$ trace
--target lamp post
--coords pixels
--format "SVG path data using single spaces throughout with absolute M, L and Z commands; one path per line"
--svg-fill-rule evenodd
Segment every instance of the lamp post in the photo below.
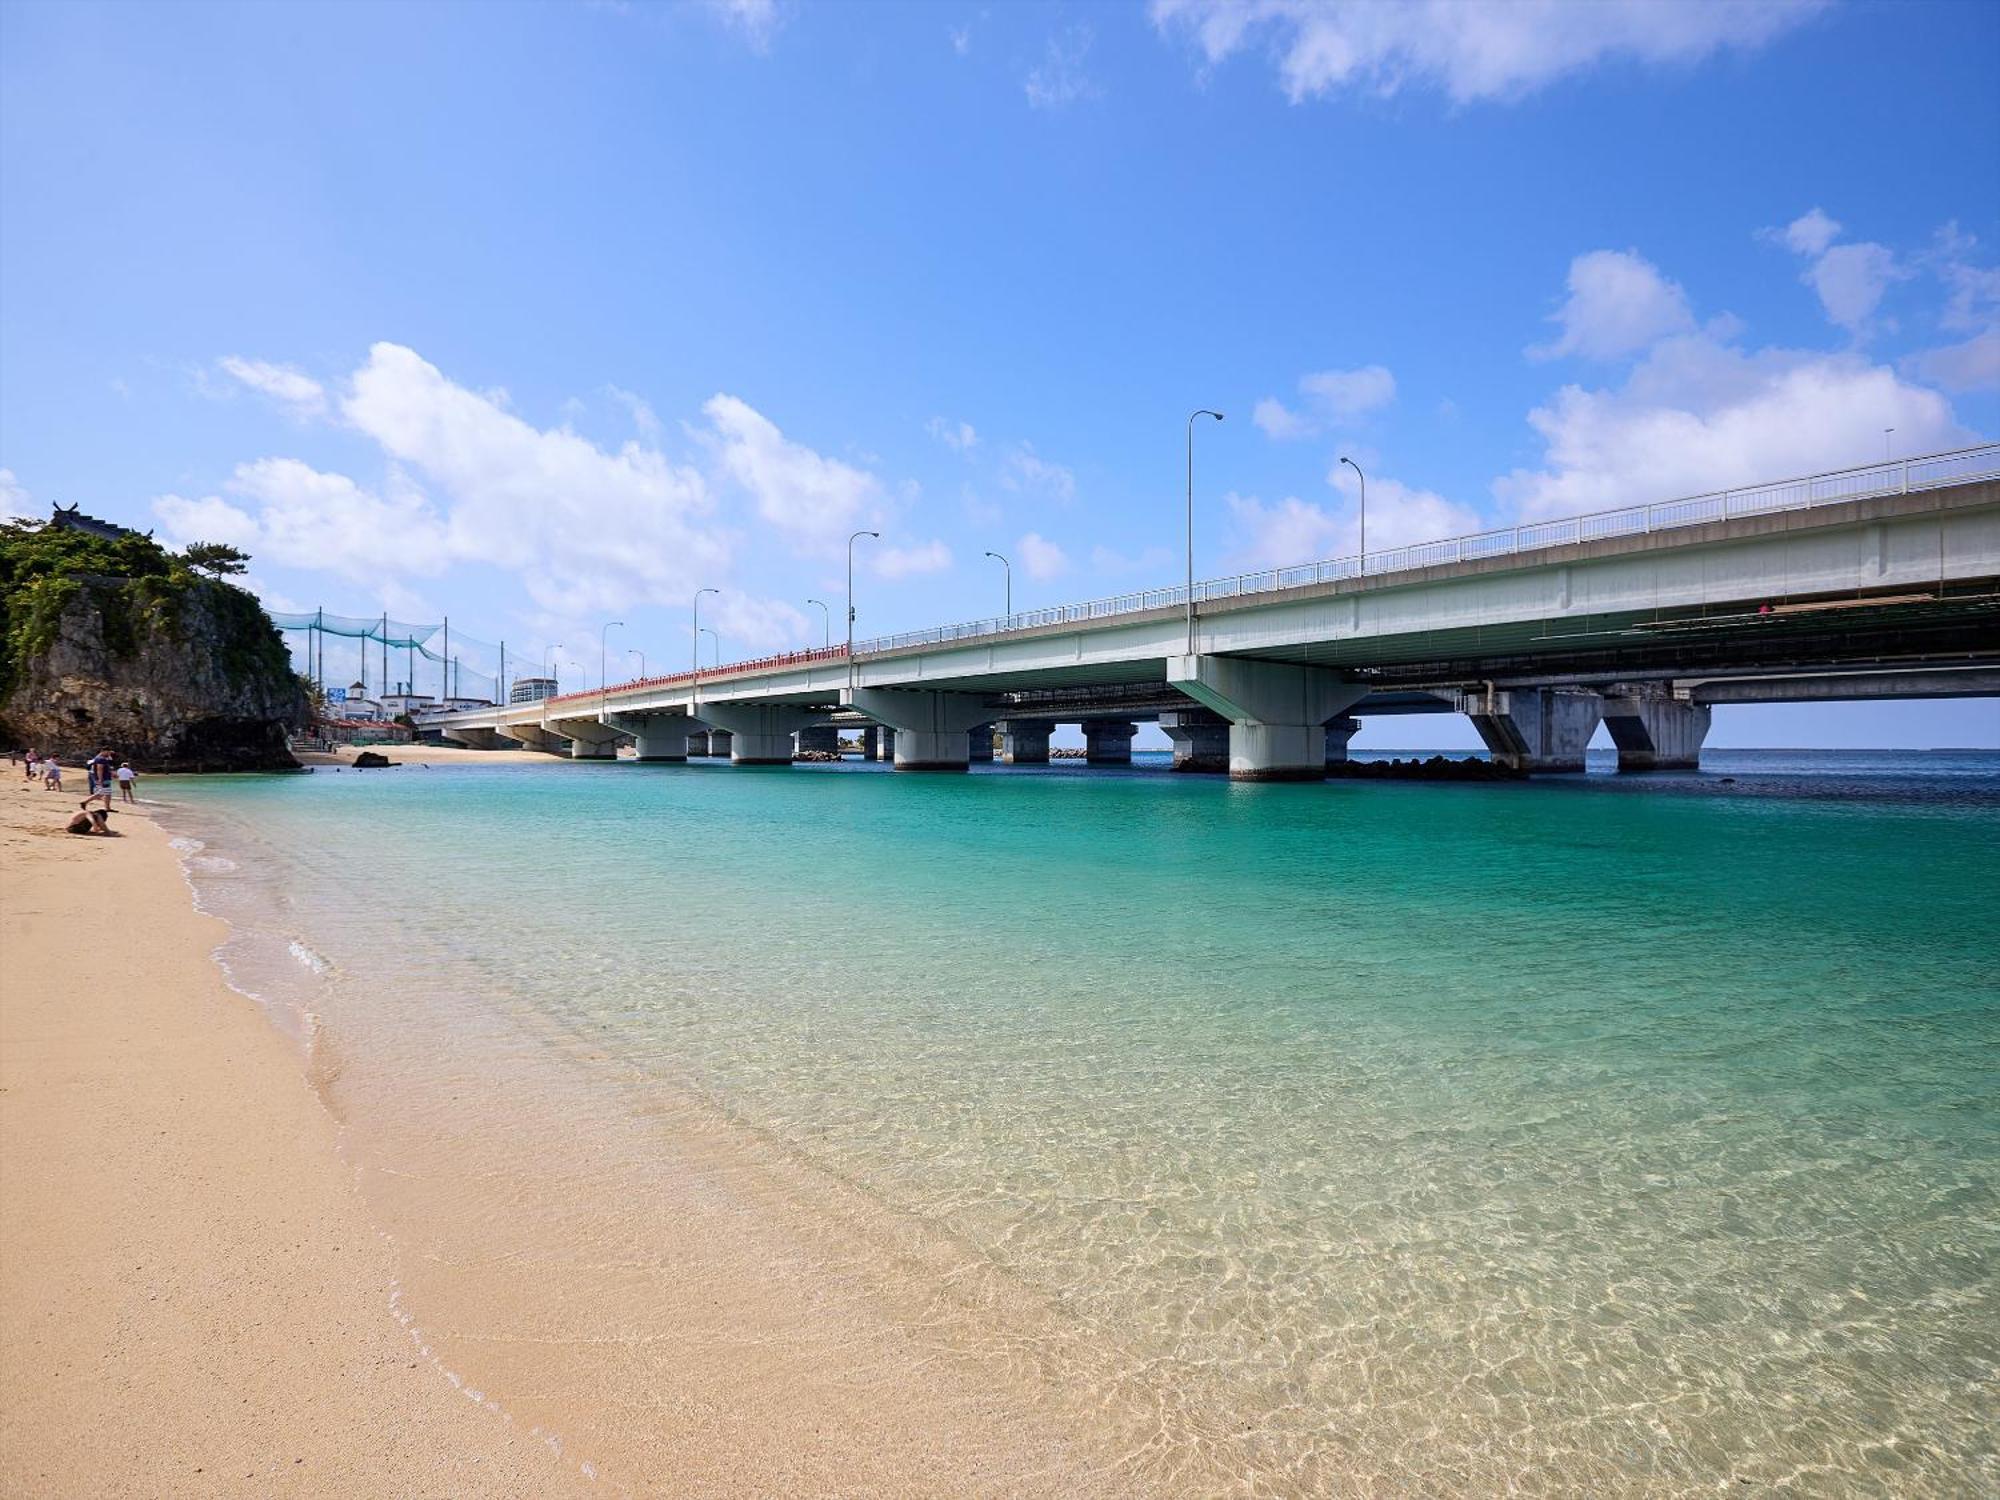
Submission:
M 694 655 L 691 697 L 698 691 L 699 681 L 699 640 L 701 627 L 699 625 L 699 603 L 702 596 L 708 594 L 719 594 L 721 590 L 714 588 L 702 588 L 694 595 L 693 604 L 694 634 L 693 639 Z
M 1359 572 L 1365 576 L 1366 564 L 1365 521 L 1365 476 L 1359 466 L 1350 458 L 1343 455 L 1339 461 L 1354 469 L 1360 482 L 1359 502 L 1360 508 L 1360 535 Z
M 863 536 L 879 539 L 881 533 L 871 530 L 858 530 L 850 535 L 847 545 L 847 588 L 846 597 L 848 673 L 851 687 L 853 683 L 853 638 L 856 615 L 853 599 L 853 551 L 855 541 Z
M 1196 649 L 1192 546 L 1193 506 L 1192 499 L 1192 434 L 1196 418 L 1207 416 L 1219 422 L 1225 419 L 1222 413 L 1207 409 L 1198 409 L 1189 416 L 1187 424 L 1186 554 L 1186 610 L 1188 633 L 1187 652 L 1192 657 Z
M 646 660 L 644 652 L 635 648 L 628 648 L 627 657 L 637 656 L 639 663 L 639 669 L 638 678 L 643 681 L 646 677 Z
M 1004 555 L 989 550 L 984 555 L 1002 562 L 1005 573 L 1005 613 L 1002 621 L 1011 620 L 1011 563 Z
M 545 650 L 543 678 L 547 686 L 543 698 L 554 696 L 559 684 L 555 676 L 556 660 L 561 650 L 560 645 L 552 645 Z
M 814 598 L 809 598 L 805 601 L 811 605 L 815 605 L 821 608 L 823 613 L 823 647 L 830 648 L 830 609 L 824 602 Z
M 1891 438 L 1895 430 L 1893 427 L 1887 427 L 1883 430 L 1884 440 L 1884 446 L 1885 464 L 1892 461 Z
M 713 644 L 714 654 L 713 666 L 719 671 L 720 657 L 719 636 L 711 629 L 702 626 L 699 633 L 708 636 Z
M 608 673 L 607 666 L 608 630 L 614 627 L 623 628 L 623 621 L 610 621 L 603 624 L 600 630 L 600 723 L 608 711 Z

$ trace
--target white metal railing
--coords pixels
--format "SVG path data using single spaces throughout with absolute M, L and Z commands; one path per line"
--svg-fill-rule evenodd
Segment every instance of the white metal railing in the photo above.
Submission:
M 1884 494 L 1913 492 L 2000 475 L 2000 443 L 1502 529 L 1353 556 L 1197 582 L 1192 586 L 1197 603 L 1331 582 L 1366 575 L 1372 577 L 1450 563 L 1521 554 L 1575 543 L 1669 530 L 1719 520 L 1821 506 Z M 943 644 L 1040 626 L 1087 622 L 1118 615 L 1187 605 L 1188 588 L 1177 585 L 886 636 L 855 643 L 855 654 Z

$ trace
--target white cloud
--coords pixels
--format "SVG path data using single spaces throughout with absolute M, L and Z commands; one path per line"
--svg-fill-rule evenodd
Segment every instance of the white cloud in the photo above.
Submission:
M 1454 102 L 1519 99 L 1565 75 L 1615 60 L 1688 65 L 1726 49 L 1759 47 L 1823 9 L 1824 0 L 1740 0 L 1722 5 L 1701 0 L 1537 0 L 1533 3 L 1465 4 L 1455 0 L 1415 0 L 1390 6 L 1369 0 L 1153 0 L 1149 11 L 1158 29 L 1188 35 L 1211 66 L 1257 42 L 1271 48 L 1284 92 L 1295 104 L 1348 86 L 1390 96 L 1409 83 L 1442 88 Z
M 753 50 L 760 53 L 767 52 L 776 33 L 783 25 L 785 16 L 776 0 L 705 0 L 707 8 L 727 27 L 740 33 Z
M 719 393 L 702 407 L 712 427 L 706 438 L 723 471 L 752 496 L 759 515 L 804 549 L 821 548 L 840 540 L 861 523 L 864 511 L 881 499 L 881 485 L 873 475 L 822 455 L 808 447 L 785 438 L 775 424 L 737 397 Z
M 220 367 L 238 382 L 276 401 L 301 417 L 321 414 L 326 407 L 325 391 L 319 382 L 290 366 L 226 355 L 219 361 Z
M 1076 487 L 1074 474 L 1068 468 L 1040 457 L 1029 443 L 1021 442 L 1009 452 L 1000 482 L 1004 488 L 1015 491 L 1041 494 L 1066 503 L 1074 498 Z
M 724 643 L 724 659 L 776 652 L 820 643 L 822 626 L 816 611 L 812 619 L 788 602 L 728 590 L 705 602 L 703 617 L 707 628 L 714 628 Z
M 1245 569 L 1277 568 L 1354 555 L 1360 548 L 1363 530 L 1359 482 L 1347 466 L 1335 464 L 1326 482 L 1343 496 L 1336 511 L 1291 495 L 1273 504 L 1233 493 L 1226 497 L 1236 541 L 1230 564 Z M 1387 476 L 1370 478 L 1366 488 L 1366 544 L 1371 554 L 1412 543 L 1469 534 L 1485 524 L 1475 510 Z
M 19 481 L 11 469 L 0 468 L 0 520 L 11 519 L 36 519 L 39 513 L 32 509 L 32 495 Z
M 632 417 L 634 428 L 648 444 L 657 444 L 662 434 L 662 425 L 652 406 L 643 397 L 614 385 L 610 385 L 605 388 L 608 395 L 619 404 L 625 407 Z
M 1889 285 L 1912 275 L 1886 246 L 1871 242 L 1836 243 L 1843 226 L 1816 206 L 1780 230 L 1760 230 L 1757 237 L 1783 245 L 1810 261 L 1800 280 L 1814 290 L 1830 320 L 1852 333 L 1863 334 Z
M 940 417 L 932 417 L 926 425 L 926 430 L 933 438 L 956 451 L 963 453 L 969 452 L 977 446 L 979 440 L 976 431 L 970 423 L 963 421 L 952 422 Z
M 1274 440 L 1291 440 L 1310 436 L 1317 430 L 1316 425 L 1299 413 L 1292 410 L 1273 396 L 1259 399 L 1253 410 L 1252 422 Z
M 1619 388 L 1589 390 L 1569 384 L 1528 416 L 1546 446 L 1541 468 L 1517 470 L 1495 482 L 1495 494 L 1527 520 L 1656 501 L 1880 459 L 1882 429 L 1893 426 L 1903 452 L 1949 448 L 1970 440 L 1941 394 L 1902 381 L 1894 371 L 1852 355 L 1770 349 L 1751 352 L 1700 333 L 1668 340 L 1649 354 Z
M 1634 251 L 1597 250 L 1575 257 L 1568 272 L 1568 297 L 1550 320 L 1559 324 L 1562 332 L 1553 343 L 1528 349 L 1530 358 L 1547 359 L 1573 355 L 1594 359 L 1616 359 L 1649 345 L 1665 335 L 1691 328 L 1694 320 L 1685 291 Z
M 1824 251 L 1802 277 L 1815 290 L 1830 320 L 1851 331 L 1858 331 L 1871 318 L 1889 284 L 1907 275 L 1889 249 L 1872 241 L 1837 245 Z
M 1842 226 L 1816 206 L 1775 234 L 1787 247 L 1804 256 L 1817 256 L 1823 253 L 1839 235 Z
M 1031 106 L 1040 109 L 1059 109 L 1097 94 L 1097 88 L 1085 70 L 1087 56 L 1094 38 L 1090 27 L 1078 25 L 1068 28 L 1049 38 L 1042 62 L 1029 72 L 1024 80 L 1024 90 Z
M 1262 398 L 1253 409 L 1252 422 L 1268 435 L 1279 440 L 1308 437 L 1331 425 L 1345 424 L 1393 402 L 1397 387 L 1392 373 L 1381 365 L 1372 365 L 1349 370 L 1334 369 L 1304 374 L 1297 383 L 1302 397 L 1301 409 L 1295 411 L 1274 398 Z
M 1950 294 L 1937 322 L 1943 329 L 1974 335 L 1967 339 L 1913 355 L 1908 364 L 1920 375 L 1954 391 L 1969 391 L 2000 387 L 2000 267 L 1975 265 L 1969 258 L 1976 248 L 1976 240 L 1950 223 L 1938 232 L 1933 249 L 1919 259 L 1933 268 Z
M 972 28 L 969 24 L 963 27 L 948 28 L 947 33 L 954 52 L 961 57 L 968 55 L 971 49 L 972 39 Z
M 1049 580 L 1069 570 L 1070 560 L 1062 547 L 1031 531 L 1019 538 L 1016 544 L 1016 553 L 1030 577 L 1037 580 Z
M 2000 326 L 1996 326 L 1965 341 L 1925 351 L 1912 359 L 1911 366 L 1917 374 L 1949 390 L 1962 392 L 2000 388 Z
M 875 573 L 886 578 L 898 578 L 944 571 L 952 565 L 953 557 L 949 548 L 942 540 L 934 540 L 906 547 L 890 546 L 872 552 L 870 565 Z

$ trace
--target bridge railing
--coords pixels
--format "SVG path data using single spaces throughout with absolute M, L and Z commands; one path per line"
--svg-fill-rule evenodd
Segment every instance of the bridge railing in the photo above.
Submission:
M 1886 494 L 1913 492 L 2000 475 L 2000 443 L 1500 529 L 1344 557 L 1196 582 L 1192 588 L 1197 604 L 1368 576 L 1376 577 L 1454 563 L 1530 553 L 1558 546 L 1671 530 L 1721 520 L 1834 504 Z M 855 654 L 943 644 L 1055 624 L 1085 623 L 1125 614 L 1186 605 L 1189 590 L 1182 586 L 1124 593 L 1100 599 L 875 638 L 855 644 Z

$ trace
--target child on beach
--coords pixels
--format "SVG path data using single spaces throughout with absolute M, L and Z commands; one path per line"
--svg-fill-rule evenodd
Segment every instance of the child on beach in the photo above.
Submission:
M 61 773 L 62 769 L 60 763 L 51 758 L 42 763 L 44 789 L 62 791 Z
M 25 779 L 31 783 L 37 778 L 38 758 L 38 752 L 31 746 L 26 752 L 25 759 Z
M 111 831 L 108 824 L 109 811 L 105 809 L 91 809 L 87 798 L 80 806 L 80 810 L 71 816 L 65 827 L 67 833 L 78 835 L 109 835 Z
M 136 776 L 128 762 L 122 762 L 118 765 L 115 775 L 121 795 L 121 801 L 128 803 L 136 803 L 134 787 Z

